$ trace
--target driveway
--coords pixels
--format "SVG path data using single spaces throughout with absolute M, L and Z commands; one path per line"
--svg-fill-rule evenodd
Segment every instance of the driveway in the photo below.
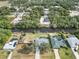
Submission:
M 36 47 L 35 59 L 40 59 L 40 51 L 39 47 Z
M 79 55 L 78 52 L 74 51 L 74 49 L 72 47 L 71 49 L 76 59 L 79 59 Z
M 7 59 L 12 59 L 12 56 L 13 52 L 10 52 L 10 53 Z
M 58 49 L 52 49 L 54 50 L 55 58 L 56 59 L 60 59 L 60 56 L 58 52 Z

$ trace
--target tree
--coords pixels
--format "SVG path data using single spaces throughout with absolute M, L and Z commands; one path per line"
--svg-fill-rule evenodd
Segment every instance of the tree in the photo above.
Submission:
M 3 29 L 0 28 L 0 45 L 2 45 L 2 47 L 7 40 L 8 40 L 12 33 L 11 30 Z
M 41 53 L 48 52 L 49 48 L 48 49 L 49 45 L 48 43 L 41 43 L 40 48 Z
M 1 15 L 6 15 L 10 14 L 10 9 L 7 7 L 0 7 L 0 15 L 3 16 Z
M 13 26 L 12 25 L 10 22 L 10 20 L 6 17 L 0 17 L 0 28 L 7 29 L 12 29 Z

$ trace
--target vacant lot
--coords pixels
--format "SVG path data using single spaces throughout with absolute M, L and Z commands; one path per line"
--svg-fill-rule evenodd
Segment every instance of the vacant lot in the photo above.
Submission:
M 26 53 L 25 53 L 21 50 L 23 46 L 23 44 L 21 44 L 17 45 L 17 46 L 14 52 L 13 51 L 12 59 L 34 59 L 34 53 L 32 52 L 28 53 L 30 54 Z

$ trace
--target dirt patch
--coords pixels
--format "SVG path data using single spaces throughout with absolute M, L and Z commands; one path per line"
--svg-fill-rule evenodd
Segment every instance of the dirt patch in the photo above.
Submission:
M 13 59 L 34 59 L 34 53 L 30 52 L 32 53 L 26 54 L 18 52 L 21 48 L 22 49 L 23 44 L 18 44 L 16 48 L 13 53 L 12 58 Z

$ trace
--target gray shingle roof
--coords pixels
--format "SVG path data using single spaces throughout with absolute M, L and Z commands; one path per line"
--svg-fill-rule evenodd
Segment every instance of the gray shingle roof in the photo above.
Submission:
M 56 48 L 54 49 L 60 48 L 60 47 L 65 45 L 65 43 L 63 39 L 57 36 L 58 37 L 51 37 L 51 43 L 53 48 Z

